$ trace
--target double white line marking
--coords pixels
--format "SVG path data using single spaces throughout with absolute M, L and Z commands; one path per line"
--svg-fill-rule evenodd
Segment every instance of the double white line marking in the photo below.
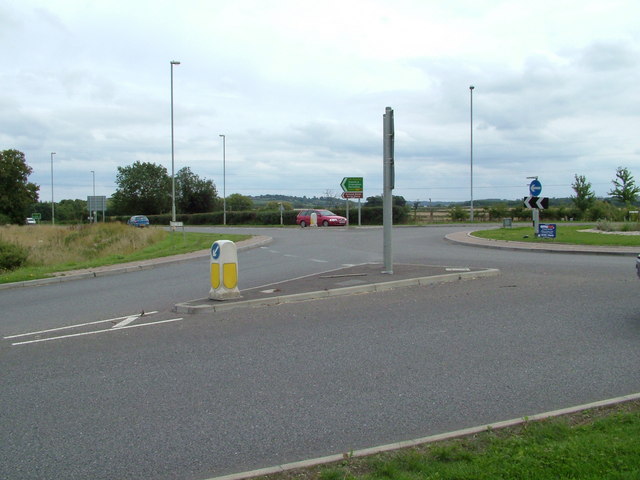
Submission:
M 6 340 L 21 338 L 43 334 L 67 330 L 105 323 L 117 323 L 111 328 L 79 333 L 62 335 L 38 339 L 14 342 L 12 346 L 24 345 L 62 339 L 103 333 L 126 329 L 150 326 L 166 323 L 181 321 L 184 318 L 179 318 L 163 320 L 134 325 L 129 324 L 145 315 L 150 315 L 158 312 L 156 311 L 140 314 L 132 315 L 97 321 L 50 329 L 31 332 L 3 337 Z

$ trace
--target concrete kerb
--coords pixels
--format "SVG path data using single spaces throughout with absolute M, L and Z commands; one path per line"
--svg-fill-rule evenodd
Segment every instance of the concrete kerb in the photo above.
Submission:
M 473 231 L 464 231 L 456 232 L 445 235 L 445 240 L 451 243 L 483 248 L 499 249 L 517 251 L 528 251 L 546 253 L 580 254 L 603 255 L 613 255 L 636 256 L 639 249 L 635 247 L 613 246 L 562 244 L 548 244 L 525 242 L 511 241 L 480 238 L 472 235 Z
M 191 301 L 193 302 L 175 304 L 173 312 L 184 314 L 192 314 L 206 312 L 221 312 L 236 308 L 266 306 L 290 303 L 363 293 L 382 292 L 397 288 L 412 286 L 425 286 L 442 283 L 447 283 L 472 279 L 497 276 L 500 272 L 497 268 L 470 272 L 462 272 L 424 277 L 419 277 L 386 282 L 344 287 L 332 289 L 307 292 L 248 300 L 239 300 L 226 303 L 214 301 L 204 298 Z M 205 302 L 194 306 L 194 302 Z
M 299 469 L 310 468 L 343 461 L 349 458 L 359 458 L 432 443 L 440 441 L 455 439 L 477 434 L 491 430 L 496 430 L 524 424 L 530 422 L 543 420 L 581 412 L 598 408 L 607 407 L 633 401 L 640 400 L 640 393 L 635 393 L 596 402 L 550 411 L 521 418 L 517 418 L 430 436 L 404 441 L 348 452 L 295 462 L 254 470 L 210 478 L 206 480 L 242 480 L 269 475 L 283 473 Z

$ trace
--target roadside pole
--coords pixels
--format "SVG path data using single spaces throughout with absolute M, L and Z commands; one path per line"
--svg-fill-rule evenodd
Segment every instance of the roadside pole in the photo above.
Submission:
M 349 216 L 349 198 L 347 198 L 345 199 L 346 203 L 346 211 L 347 227 L 351 226 L 350 225 Z
M 393 274 L 392 241 L 393 203 L 392 191 L 394 188 L 394 122 L 393 109 L 390 107 L 386 107 L 383 117 L 383 177 L 384 181 L 383 200 L 383 241 L 384 273 Z

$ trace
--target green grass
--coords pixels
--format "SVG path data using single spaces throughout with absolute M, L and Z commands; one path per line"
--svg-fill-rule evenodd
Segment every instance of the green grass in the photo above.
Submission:
M 84 260 L 42 265 L 32 265 L 8 272 L 1 272 L 0 277 L 0 283 L 10 283 L 51 277 L 54 273 L 72 270 L 97 267 L 150 259 L 186 253 L 210 248 L 214 241 L 225 239 L 237 242 L 250 238 L 250 235 L 217 234 L 199 233 L 188 233 L 174 232 L 159 236 L 160 240 L 156 241 L 148 246 L 124 253 L 113 253 Z M 142 233 L 141 229 L 129 230 Z
M 588 245 L 621 246 L 640 246 L 640 235 L 628 235 L 581 232 L 578 230 L 583 230 L 595 228 L 595 225 L 570 225 L 557 223 L 556 239 L 538 238 L 534 236 L 534 230 L 532 226 L 522 227 L 492 229 L 475 231 L 472 235 L 482 238 L 511 241 L 542 243 L 554 243 Z
M 269 480 L 436 480 L 487 480 L 534 479 L 634 480 L 640 478 L 640 402 L 636 401 L 609 408 L 587 411 L 572 415 L 535 422 L 528 422 L 520 426 L 502 430 L 490 430 L 478 435 L 380 454 L 371 457 L 355 458 L 346 455 L 345 460 L 340 463 L 270 475 Z

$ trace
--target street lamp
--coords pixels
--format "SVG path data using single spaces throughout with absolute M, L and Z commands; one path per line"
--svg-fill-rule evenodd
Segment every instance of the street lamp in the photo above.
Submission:
M 473 191 L 473 91 L 475 87 L 473 85 L 469 87 L 470 91 L 470 221 L 473 222 L 474 220 Z
M 96 206 L 95 193 L 95 171 L 91 171 L 93 179 L 93 192 L 92 205 L 95 209 Z M 97 211 L 91 210 L 92 219 L 92 223 L 96 223 L 97 222 L 96 215 Z
M 53 155 L 57 154 L 55 152 L 51 152 L 51 190 L 52 190 L 51 194 L 52 202 L 51 200 L 52 206 L 51 204 L 52 220 L 52 225 L 55 225 L 54 208 L 54 194 L 53 173 Z
M 223 225 L 226 225 L 226 137 L 223 133 L 218 136 L 222 137 L 223 143 Z
M 176 220 L 175 191 L 175 181 L 174 158 L 174 125 L 173 102 L 173 69 L 174 65 L 180 65 L 180 61 L 170 60 L 171 72 L 171 151 L 172 173 L 172 221 L 175 222 Z

